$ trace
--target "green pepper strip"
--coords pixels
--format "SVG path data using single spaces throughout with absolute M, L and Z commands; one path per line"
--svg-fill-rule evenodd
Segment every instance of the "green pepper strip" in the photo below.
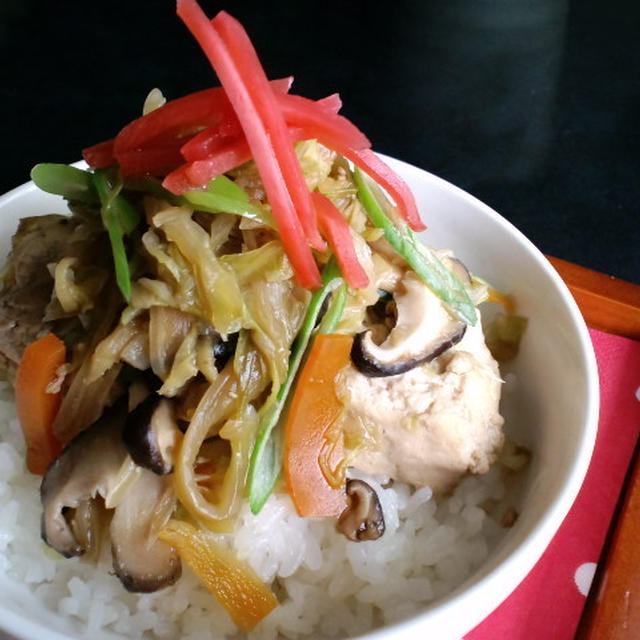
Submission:
M 403 257 L 425 283 L 445 304 L 456 316 L 468 324 L 475 325 L 477 321 L 477 315 L 476 310 L 463 285 L 442 263 L 432 251 L 420 243 L 413 231 L 403 223 L 396 226 L 386 215 L 357 167 L 355 167 L 353 174 L 354 180 L 358 188 L 358 194 L 370 220 L 377 227 L 383 230 L 385 238 L 394 249 Z
M 131 277 L 123 237 L 133 231 L 141 220 L 140 212 L 119 192 L 123 184 L 112 185 L 106 173 L 98 169 L 93 175 L 93 183 L 100 199 L 101 205 L 101 213 L 103 224 L 108 233 L 112 250 L 117 283 L 127 303 L 131 296 Z
M 250 203 L 248 194 L 234 182 L 225 176 L 219 176 L 210 182 L 207 191 L 188 191 L 181 196 L 182 200 L 189 206 L 194 206 L 200 210 L 215 213 L 223 212 L 245 217 L 275 229 L 275 222 L 270 212 L 262 209 Z
M 282 462 L 282 428 L 277 429 L 280 416 L 289 395 L 296 375 L 306 351 L 319 315 L 326 297 L 342 285 L 345 294 L 336 296 L 338 302 L 330 305 L 319 331 L 330 333 L 334 330 L 342 314 L 346 298 L 346 288 L 335 259 L 331 258 L 323 272 L 323 286 L 313 294 L 300 331 L 293 345 L 286 379 L 278 390 L 275 400 L 267 406 L 261 416 L 255 445 L 252 454 L 248 478 L 249 500 L 252 513 L 257 514 L 264 505 L 274 488 L 281 471 Z M 330 313 L 329 320 L 325 321 Z
M 53 163 L 40 163 L 33 167 L 31 174 L 31 179 L 41 190 L 64 197 L 69 200 L 93 204 L 98 202 L 98 196 L 94 187 L 91 173 L 69 165 Z
M 275 229 L 275 223 L 269 211 L 249 203 L 249 195 L 231 179 L 222 175 L 217 177 L 210 182 L 206 191 L 195 190 L 187 192 L 181 196 L 176 196 L 162 187 L 159 181 L 149 177 L 139 178 L 128 178 L 125 182 L 125 186 L 131 189 L 145 191 L 164 199 L 174 206 L 185 206 L 211 213 L 228 213 L 245 217 Z
M 257 207 L 249 203 L 240 201 L 227 197 L 203 191 L 191 191 L 183 194 L 182 199 L 187 206 L 194 207 L 202 211 L 214 213 L 227 213 L 242 216 L 271 227 L 275 226 L 273 220 L 267 212 L 261 210 Z
M 348 293 L 348 286 L 344 283 L 333 292 L 329 306 L 318 326 L 316 334 L 329 334 L 333 332 L 338 324 L 342 316 L 346 302 Z
M 245 202 L 249 202 L 249 196 L 245 190 L 225 175 L 220 175 L 211 180 L 207 186 L 207 191 L 216 194 Z

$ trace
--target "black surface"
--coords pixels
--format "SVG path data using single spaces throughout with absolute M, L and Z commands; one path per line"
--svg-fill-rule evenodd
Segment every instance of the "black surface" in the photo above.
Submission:
M 640 284 L 640 43 L 640 2 L 636 0 L 445 0 L 434 2 L 393 2 L 378 10 L 375 3 L 244 2 L 202 3 L 210 16 L 223 7 L 243 21 L 271 77 L 295 75 L 294 91 L 315 99 L 339 90 L 344 102 L 343 111 L 372 139 L 375 149 L 430 170 L 482 199 L 519 227 L 543 251 Z M 0 0 L 0 86 L 3 145 L 0 192 L 26 182 L 31 165 L 41 161 L 71 162 L 79 158 L 81 148 L 113 136 L 122 125 L 137 116 L 148 89 L 158 85 L 170 99 L 216 83 L 208 64 L 175 14 L 173 1 L 55 2 L 51 0 Z

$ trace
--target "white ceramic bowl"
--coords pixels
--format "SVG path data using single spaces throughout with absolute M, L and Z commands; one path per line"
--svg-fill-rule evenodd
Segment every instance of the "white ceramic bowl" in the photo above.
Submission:
M 516 229 L 492 209 L 456 187 L 420 169 L 392 159 L 385 158 L 409 183 L 429 229 L 422 239 L 430 246 L 453 249 L 471 270 L 490 281 L 495 287 L 515 294 L 519 313 L 530 318 L 518 358 L 512 368 L 520 382 L 501 407 L 507 419 L 507 429 L 517 442 L 528 446 L 534 455 L 517 494 L 520 517 L 479 570 L 451 594 L 427 607 L 422 614 L 394 626 L 382 628 L 365 636 L 370 640 L 421 638 L 456 639 L 463 636 L 500 604 L 528 573 L 544 551 L 571 506 L 583 481 L 595 442 L 599 404 L 597 370 L 592 346 L 584 321 L 569 291 L 542 254 Z M 64 629 L 64 620 L 55 620 L 30 593 L 0 581 L 0 628 L 16 636 L 33 640 L 61 640 L 67 636 L 51 629 Z M 43 193 L 29 182 L 0 198 L 0 257 L 6 256 L 19 217 L 67 210 L 62 199 Z

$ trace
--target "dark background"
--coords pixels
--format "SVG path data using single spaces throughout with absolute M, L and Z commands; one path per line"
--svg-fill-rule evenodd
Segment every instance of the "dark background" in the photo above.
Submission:
M 640 1 L 632 0 L 458 0 L 374 3 L 341 2 L 202 2 L 209 16 L 223 7 L 243 21 L 271 78 L 294 74 L 294 91 L 315 99 L 339 90 L 344 102 L 343 111 L 370 137 L 375 149 L 427 169 L 479 197 L 520 228 L 542 251 L 640 284 Z M 138 116 L 148 89 L 158 86 L 170 99 L 217 83 L 207 62 L 178 18 L 172 0 L 84 1 L 0 0 L 0 85 L 3 151 L 0 155 L 0 188 L 3 192 L 26 181 L 32 165 L 40 161 L 67 162 L 78 160 L 82 148 L 113 136 L 123 124 Z

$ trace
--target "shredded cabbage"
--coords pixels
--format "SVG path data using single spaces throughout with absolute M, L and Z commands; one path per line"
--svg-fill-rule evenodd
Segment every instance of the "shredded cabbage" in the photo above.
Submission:
M 201 314 L 217 331 L 224 335 L 238 331 L 246 325 L 248 319 L 238 281 L 233 271 L 220 262 L 211 248 L 210 238 L 206 231 L 193 220 L 191 210 L 177 207 L 171 207 L 153 216 L 153 224 L 162 230 L 169 241 L 174 243 L 187 262 L 194 280 Z

